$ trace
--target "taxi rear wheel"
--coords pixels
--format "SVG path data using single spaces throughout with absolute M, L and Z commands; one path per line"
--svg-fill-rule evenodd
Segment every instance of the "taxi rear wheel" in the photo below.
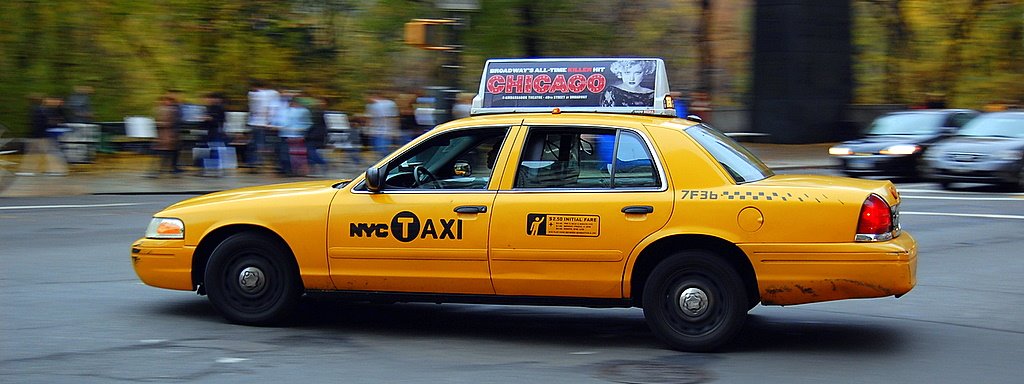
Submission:
M 253 233 L 241 233 L 229 237 L 215 249 L 207 265 L 205 273 L 205 289 L 212 305 L 228 320 L 235 323 L 251 325 L 271 325 L 282 321 L 291 313 L 301 296 L 302 288 L 297 271 L 286 250 L 277 242 Z
M 643 296 L 643 307 L 646 320 L 655 335 L 674 349 L 685 351 L 710 351 L 718 349 L 735 337 L 742 327 L 746 314 L 748 302 L 740 276 L 731 265 L 711 252 L 698 250 L 680 252 L 664 260 L 655 267 L 645 285 Z

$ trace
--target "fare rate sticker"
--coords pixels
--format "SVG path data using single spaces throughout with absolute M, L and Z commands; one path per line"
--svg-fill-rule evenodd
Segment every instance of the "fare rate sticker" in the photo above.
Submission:
M 595 215 L 540 214 L 532 213 L 527 215 L 527 234 L 533 236 L 559 236 L 582 237 L 598 237 L 600 234 L 600 217 Z

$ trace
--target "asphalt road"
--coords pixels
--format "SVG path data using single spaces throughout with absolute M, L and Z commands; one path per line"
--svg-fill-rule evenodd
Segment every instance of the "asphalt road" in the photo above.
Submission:
M 921 249 L 918 287 L 902 298 L 856 300 L 785 307 L 756 307 L 739 340 L 728 352 L 711 354 L 680 353 L 665 349 L 648 331 L 640 309 L 590 309 L 584 308 L 414 304 L 354 304 L 326 298 L 304 304 L 294 325 L 277 329 L 227 325 L 201 296 L 143 286 L 133 273 L 128 256 L 129 244 L 142 234 L 152 213 L 184 196 L 85 196 L 61 198 L 0 198 L 0 382 L 22 383 L 143 382 L 321 382 L 372 383 L 406 382 L 501 383 L 539 382 L 704 383 L 756 382 L 760 383 L 881 382 L 926 383 L 1021 383 L 1024 355 L 1024 194 L 1009 194 L 985 187 L 946 192 L 927 184 L 902 184 L 904 227 L 918 239 Z

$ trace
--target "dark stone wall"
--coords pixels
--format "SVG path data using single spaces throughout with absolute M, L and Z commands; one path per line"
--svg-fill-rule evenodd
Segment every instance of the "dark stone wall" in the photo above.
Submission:
M 835 141 L 845 136 L 848 129 L 844 111 L 852 100 L 852 70 L 851 5 L 849 0 L 757 0 L 755 5 L 754 52 L 751 128 L 756 132 L 768 134 L 767 141 L 778 143 L 813 143 Z

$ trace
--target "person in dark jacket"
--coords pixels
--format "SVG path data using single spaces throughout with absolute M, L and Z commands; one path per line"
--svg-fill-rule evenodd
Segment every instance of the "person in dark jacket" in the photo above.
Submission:
M 226 112 L 223 103 L 223 96 L 219 93 L 213 92 L 206 95 L 205 101 L 206 105 L 204 118 L 202 124 L 203 129 L 206 131 L 206 140 L 209 146 L 212 143 L 220 146 L 224 146 L 227 139 L 224 129 L 224 123 L 226 119 Z
M 224 125 L 226 118 L 226 112 L 223 103 L 224 98 L 222 94 L 215 92 L 211 92 L 204 96 L 205 109 L 201 126 L 206 134 L 205 139 L 208 152 L 206 158 L 200 159 L 200 176 L 213 175 L 220 175 L 223 167 L 223 157 L 228 139 L 224 129 Z
M 31 137 L 27 143 L 27 149 L 18 175 L 31 176 L 42 170 L 46 175 L 55 175 L 62 176 L 67 174 L 68 170 L 67 161 L 59 148 L 59 144 L 53 132 L 61 127 L 64 122 L 61 112 L 61 99 L 36 95 L 30 98 L 32 106 L 30 119 L 31 125 Z
M 305 132 L 305 142 L 307 149 L 307 157 L 310 170 L 309 176 L 316 177 L 321 177 L 325 175 L 327 171 L 328 165 L 327 161 L 320 155 L 319 149 L 324 148 L 327 142 L 328 133 L 324 115 L 325 111 L 325 104 L 323 100 L 319 98 L 308 98 L 309 102 L 309 107 L 311 114 L 312 124 L 309 129 Z

